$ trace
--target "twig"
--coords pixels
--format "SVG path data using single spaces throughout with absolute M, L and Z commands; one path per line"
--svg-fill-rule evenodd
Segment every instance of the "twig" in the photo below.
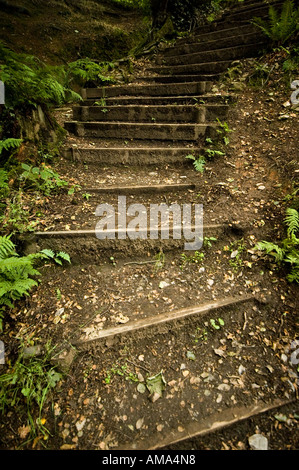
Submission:
M 135 364 L 134 362 L 127 359 L 125 360 L 130 363 L 136 367 L 137 368 L 141 368 L 145 370 L 146 372 L 150 373 L 150 370 L 145 367 L 144 366 Z
M 150 261 L 139 262 L 135 261 L 124 263 L 124 265 L 137 264 L 137 265 L 152 264 L 157 262 L 152 260 Z

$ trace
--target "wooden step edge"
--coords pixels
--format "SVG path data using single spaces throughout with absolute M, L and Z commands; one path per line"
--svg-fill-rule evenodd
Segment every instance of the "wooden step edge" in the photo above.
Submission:
M 90 188 L 89 187 L 81 188 L 81 192 L 96 193 L 114 193 L 125 194 L 146 193 L 148 192 L 153 193 L 168 192 L 175 191 L 194 190 L 196 186 L 191 183 L 174 183 L 172 184 L 167 184 L 145 185 L 131 185 L 122 186 L 118 185 L 112 186 L 106 186 Z
M 117 451 L 124 450 L 158 450 L 186 440 L 210 434 L 259 415 L 264 414 L 271 411 L 296 402 L 297 398 L 285 399 L 287 400 L 274 399 L 273 402 L 264 404 L 254 404 L 246 406 L 233 407 L 223 411 L 211 415 L 199 422 L 194 422 L 184 426 L 184 432 L 178 432 L 177 429 L 163 436 L 160 432 L 159 435 L 152 436 L 147 440 L 141 440 L 136 442 L 125 444 L 113 449 Z
M 124 235 L 127 234 L 129 229 L 119 229 L 117 228 L 111 232 L 107 230 L 103 231 L 94 229 L 80 230 L 70 230 L 62 231 L 64 230 L 52 231 L 36 232 L 27 234 L 23 234 L 22 238 L 60 238 L 64 238 L 89 237 L 93 237 L 100 242 L 106 239 L 100 239 L 95 235 L 102 233 L 105 235 L 111 233 L 115 234 L 115 239 L 125 240 Z M 205 231 L 206 230 L 211 230 L 224 229 L 228 227 L 228 225 L 220 224 L 211 224 L 203 227 Z M 189 227 L 192 231 L 197 230 L 195 229 L 200 227 L 193 225 Z M 133 233 L 136 232 L 134 228 L 129 230 Z M 146 229 L 146 233 L 150 233 L 148 229 Z M 160 233 L 161 229 L 159 227 L 158 232 Z M 172 228 L 171 224 L 169 228 Z
M 229 297 L 215 301 L 208 302 L 198 306 L 186 308 L 160 314 L 139 320 L 135 322 L 131 322 L 124 325 L 114 327 L 106 329 L 100 332 L 96 337 L 78 340 L 72 343 L 73 346 L 82 348 L 100 340 L 107 340 L 115 337 L 116 336 L 127 334 L 132 334 L 140 330 L 147 328 L 152 328 L 165 323 L 182 320 L 189 317 L 189 318 L 195 315 L 203 315 L 212 310 L 216 310 L 220 308 L 231 306 L 251 300 L 256 300 L 256 297 L 252 294 L 236 297 Z
M 74 125 L 89 126 L 99 125 L 100 126 L 104 125 L 107 126 L 128 126 L 133 127 L 139 126 L 145 128 L 153 127 L 152 128 L 164 126 L 169 128 L 172 127 L 180 127 L 181 129 L 188 128 L 195 126 L 204 128 L 205 127 L 219 127 L 219 125 L 214 122 L 196 123 L 182 123 L 170 122 L 172 123 L 166 122 L 138 122 L 116 121 L 79 121 L 74 120 L 70 121 L 66 121 L 65 124 L 70 126 Z

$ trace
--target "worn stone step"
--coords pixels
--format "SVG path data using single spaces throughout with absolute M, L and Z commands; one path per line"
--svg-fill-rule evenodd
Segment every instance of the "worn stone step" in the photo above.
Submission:
M 63 149 L 62 153 L 63 157 L 74 162 L 82 162 L 99 166 L 104 166 L 108 165 L 112 166 L 127 165 L 137 167 L 157 165 L 175 164 L 186 165 L 191 163 L 186 161 L 186 156 L 192 150 L 186 146 L 178 147 L 171 146 L 171 148 L 165 147 L 114 147 L 110 148 L 104 147 L 75 147 L 67 148 Z M 193 147 L 192 151 L 197 152 L 199 149 Z
M 209 42 L 213 40 L 221 40 L 220 45 L 223 39 L 224 40 L 229 37 L 247 34 L 260 30 L 252 24 L 240 24 L 236 25 L 226 24 L 222 24 L 224 25 L 219 25 L 210 31 L 194 33 L 187 38 L 176 43 L 177 46 L 181 46 L 190 44 L 194 43 L 198 43 Z
M 269 3 L 264 3 L 262 4 L 257 4 L 238 8 L 234 11 L 229 10 L 223 14 L 221 18 L 215 21 L 210 25 L 206 25 L 196 30 L 196 33 L 212 31 L 213 29 L 220 28 L 224 26 L 233 25 L 247 24 L 252 21 L 252 19 L 256 17 L 267 18 L 269 10 Z M 283 4 L 285 0 L 280 0 L 277 2 L 272 3 L 278 11 Z
M 187 245 L 194 242 L 194 237 L 199 240 L 203 237 L 222 237 L 231 228 L 226 224 L 184 224 L 181 238 L 177 239 L 173 237 L 172 226 L 171 222 L 168 229 L 159 227 L 157 231 L 157 239 L 150 239 L 149 227 L 138 234 L 135 229 L 117 229 L 110 232 L 110 238 L 107 238 L 108 232 L 97 229 L 67 230 L 36 232 L 33 234 L 23 234 L 22 239 L 25 252 L 32 252 L 32 250 L 47 249 L 51 249 L 55 252 L 65 251 L 69 254 L 74 265 L 78 264 L 94 262 L 102 257 L 103 255 L 107 257 L 116 256 L 120 259 L 125 257 L 142 256 L 147 256 L 149 252 L 153 255 L 162 249 L 165 252 L 171 252 L 175 250 L 183 251 L 190 250 Z M 100 239 L 101 235 L 104 239 Z
M 235 11 L 230 12 L 228 11 L 223 17 L 224 22 L 226 19 L 231 21 L 242 20 L 249 20 L 255 17 L 263 17 L 268 16 L 269 8 L 269 4 L 264 3 L 260 5 L 256 4 L 248 5 L 240 8 Z M 284 2 L 284 0 L 280 0 L 272 3 L 278 10 Z
M 154 74 L 140 77 L 136 80 L 139 80 L 144 83 L 144 82 L 149 83 L 186 83 L 202 81 L 203 80 L 208 82 L 212 82 L 218 80 L 221 74 L 219 73 L 215 73 L 211 74 L 198 74 L 176 75 L 156 75 Z M 209 83 L 207 91 L 211 86 Z
M 99 102 L 95 99 L 88 99 L 81 102 L 82 106 L 99 106 L 103 108 L 112 106 L 135 105 L 175 105 L 173 104 L 181 105 L 202 104 L 206 104 L 210 105 L 215 103 L 224 104 L 234 101 L 234 96 L 230 94 L 217 94 L 214 94 L 178 96 L 173 96 L 145 97 L 123 96 L 112 98 L 107 98 L 104 103 Z
M 233 60 L 241 58 L 250 57 L 256 54 L 257 51 L 261 50 L 264 46 L 264 42 L 254 42 L 254 43 L 243 45 L 212 50 L 208 50 L 197 52 L 185 54 L 180 54 L 175 56 L 167 57 L 161 57 L 157 59 L 157 64 L 165 64 L 166 66 L 173 65 L 180 65 L 199 64 L 203 62 L 215 61 L 219 60 L 223 61 L 228 60 Z
M 157 462 L 166 462 L 166 459 L 170 457 L 170 452 L 176 453 L 180 449 L 194 449 L 192 441 L 196 441 L 196 439 L 206 435 L 232 428 L 231 433 L 235 432 L 233 426 L 248 420 L 250 424 L 256 416 L 263 415 L 269 412 L 277 414 L 285 406 L 296 402 L 296 398 L 290 399 L 280 399 L 274 399 L 270 402 L 263 402 L 229 407 L 225 410 L 212 413 L 200 421 L 196 420 L 187 424 L 178 420 L 175 427 L 162 435 L 158 432 L 151 436 L 147 440 L 141 439 L 127 442 L 115 449 L 117 452 L 130 451 L 140 452 L 145 451 L 161 451 L 161 457 L 157 458 Z M 181 454 L 179 460 L 183 464 L 191 463 L 190 455 L 197 455 L 195 450 L 194 454 Z M 148 457 L 149 462 L 153 461 L 153 457 Z
M 263 33 L 258 31 L 246 33 L 245 34 L 239 33 L 238 35 L 234 35 L 223 38 L 220 43 L 219 39 L 212 40 L 203 42 L 196 42 L 180 46 L 175 45 L 161 53 L 161 59 L 170 57 L 175 56 L 195 53 L 215 50 L 219 49 L 219 45 L 223 48 L 228 47 L 233 47 L 248 44 L 253 42 L 260 38 L 264 39 Z
M 96 98 L 102 98 L 122 96 L 167 96 L 182 95 L 203 94 L 208 92 L 211 90 L 212 84 L 209 82 L 198 81 L 200 82 L 178 83 L 139 85 L 111 86 L 107 87 L 82 89 L 81 92 L 83 99 Z
M 86 122 L 70 121 L 65 123 L 66 130 L 75 135 L 80 137 L 124 139 L 123 140 L 129 139 L 144 140 L 154 138 L 155 140 L 174 141 L 190 141 L 195 142 L 204 136 L 216 136 L 217 125 L 212 123 L 200 124 L 190 124 L 148 123 L 116 122 L 111 123 L 107 122 Z
M 89 187 L 87 186 L 82 189 L 81 192 L 86 192 L 96 194 L 126 194 L 124 195 L 141 194 L 154 193 L 154 194 L 174 192 L 180 191 L 195 190 L 195 184 L 191 183 L 179 183 L 175 184 L 173 183 L 171 184 L 163 184 L 141 185 L 113 185 L 107 186 Z
M 217 117 L 221 119 L 227 115 L 228 105 L 210 104 L 212 105 L 174 105 L 142 105 L 136 106 L 132 105 L 120 106 L 106 106 L 102 107 L 92 106 L 77 106 L 73 108 L 73 116 L 74 120 L 83 121 L 96 121 L 96 120 L 108 122 L 116 121 L 133 122 L 157 122 L 161 123 L 170 122 L 174 123 L 177 122 L 202 123 L 214 121 Z
M 160 66 L 152 67 L 151 70 L 152 72 L 161 74 L 162 75 L 173 74 L 175 75 L 191 73 L 216 73 L 216 72 L 220 73 L 225 71 L 230 65 L 233 59 L 227 60 L 221 61 L 211 62 L 195 64 L 179 65 L 175 66 Z
M 206 315 L 207 313 L 211 313 L 220 309 L 239 305 L 240 304 L 255 300 L 255 296 L 251 294 L 235 296 L 233 297 L 227 297 L 217 300 L 200 304 L 187 308 L 176 310 L 169 312 L 162 312 L 150 317 L 107 329 L 101 330 L 91 338 L 83 336 L 80 340 L 75 341 L 73 344 L 81 350 L 88 349 L 91 343 L 93 343 L 110 340 L 120 336 L 125 336 L 129 334 L 135 334 L 145 329 L 153 329 L 160 325 L 170 324 L 194 317 Z

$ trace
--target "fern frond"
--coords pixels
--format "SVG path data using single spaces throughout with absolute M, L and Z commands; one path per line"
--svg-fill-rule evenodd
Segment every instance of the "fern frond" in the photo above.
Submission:
M 295 266 L 295 267 L 291 269 L 291 271 L 286 277 L 289 282 L 295 282 L 299 283 L 299 266 Z
M 29 278 L 27 279 L 19 279 L 15 281 L 1 281 L 0 290 L 0 304 L 2 304 L 8 299 L 13 301 L 18 300 L 25 295 L 29 296 L 29 292 L 34 286 L 38 285 L 37 281 Z
M 15 250 L 15 246 L 13 242 L 10 240 L 10 236 L 5 236 L 0 236 L 0 260 L 4 260 L 6 258 L 13 256 L 17 256 L 17 254 Z
M 193 163 L 195 170 L 202 173 L 204 171 L 204 167 L 206 162 L 204 157 L 202 156 L 201 156 L 193 162 Z
M 69 254 L 66 253 L 62 251 L 60 251 L 56 256 L 70 263 L 71 263 L 70 257 Z
M 11 257 L 5 259 L 1 261 L 0 268 L 0 281 L 2 276 L 7 279 L 13 279 L 28 278 L 28 276 L 36 276 L 41 274 L 32 266 L 31 260 L 26 257 L 16 258 L 18 257 Z
M 264 21 L 263 19 L 259 18 L 254 18 L 252 23 L 258 27 L 273 41 L 283 44 L 289 40 L 296 32 L 299 28 L 299 8 L 295 8 L 293 0 L 285 0 L 282 7 L 280 14 L 273 5 L 270 5 L 268 15 L 268 21 Z
M 10 138 L 4 140 L 0 140 L 0 154 L 1 154 L 3 150 L 9 150 L 17 148 L 21 145 L 22 141 L 22 139 Z
M 273 256 L 276 262 L 280 262 L 283 260 L 284 256 L 284 250 L 283 250 L 277 245 L 273 243 L 265 241 L 260 241 L 256 246 L 257 250 L 265 251 L 267 255 L 269 255 Z
M 40 253 L 45 255 L 46 257 L 50 258 L 54 258 L 55 254 L 53 250 L 49 249 L 43 249 Z
M 284 220 L 286 225 L 287 225 L 287 232 L 289 238 L 293 235 L 295 236 L 297 234 L 295 233 L 299 231 L 299 214 L 297 210 L 292 208 L 287 208 L 286 211 L 286 216 Z

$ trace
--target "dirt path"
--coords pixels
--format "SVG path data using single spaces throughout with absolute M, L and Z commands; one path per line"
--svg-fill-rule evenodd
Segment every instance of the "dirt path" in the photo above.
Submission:
M 144 117 L 147 127 L 145 132 L 130 108 L 130 129 L 125 117 L 117 122 L 112 140 L 104 138 L 110 120 L 92 121 L 94 128 L 88 127 L 88 120 L 73 124 L 67 110 L 57 110 L 58 117 L 64 120 L 68 113 L 69 144 L 75 151 L 75 162 L 62 158 L 56 164 L 57 172 L 81 185 L 81 190 L 73 195 L 58 194 L 44 206 L 45 224 L 32 242 L 35 248 L 63 249 L 70 254 L 73 263 L 59 272 L 50 265 L 43 267 L 41 284 L 15 316 L 42 345 L 51 340 L 60 351 L 64 367 L 68 366 L 66 376 L 55 394 L 54 409 L 46 408 L 43 416 L 52 434 L 45 443 L 48 449 L 112 450 L 117 449 L 248 449 L 248 436 L 258 430 L 269 439 L 271 449 L 295 449 L 297 445 L 296 427 L 298 414 L 298 376 L 289 359 L 292 341 L 296 338 L 296 313 L 298 309 L 298 292 L 295 286 L 287 283 L 281 271 L 276 271 L 258 257 L 253 249 L 258 240 L 275 240 L 285 212 L 284 197 L 290 193 L 298 175 L 298 113 L 291 111 L 286 114 L 283 104 L 290 98 L 284 85 L 269 81 L 268 87 L 260 90 L 245 87 L 241 93 L 235 93 L 227 115 L 222 117 L 230 128 L 229 143 L 220 147 L 224 154 L 207 161 L 203 173 L 196 172 L 185 155 L 201 148 L 207 135 L 199 136 L 195 133 L 207 121 L 191 123 L 187 134 L 174 113 L 166 131 L 163 113 L 157 118 Z M 97 240 L 93 234 L 97 218 L 94 214 L 98 204 L 108 203 L 116 207 L 120 194 L 126 195 L 128 204 L 138 203 L 147 208 L 152 204 L 204 204 L 204 247 L 197 251 L 185 251 L 183 240 Z M 11 424 L 2 437 L 2 447 L 15 448 L 23 442 L 17 430 L 23 425 L 20 418 L 9 415 L 4 421 L 10 420 Z M 212 80 L 200 90 L 206 107 L 211 95 L 219 102 L 231 92 L 227 84 Z M 127 95 L 142 96 L 143 77 L 139 77 L 135 90 Z M 182 81 L 179 92 L 192 96 L 188 83 Z M 133 140 L 123 138 L 123 131 L 138 132 Z M 111 147 L 118 151 L 113 165 L 109 165 Z M 286 415 L 286 421 L 275 418 L 279 412 Z M 250 60 L 244 67 L 244 73 L 251 68 Z M 168 154 L 175 156 L 176 161 L 169 161 Z M 36 440 L 34 446 L 38 449 L 42 443 Z M 230 424 L 228 431 L 222 431 L 222 427 Z M 160 126 L 159 139 L 154 132 Z M 211 429 L 219 432 L 210 436 Z

